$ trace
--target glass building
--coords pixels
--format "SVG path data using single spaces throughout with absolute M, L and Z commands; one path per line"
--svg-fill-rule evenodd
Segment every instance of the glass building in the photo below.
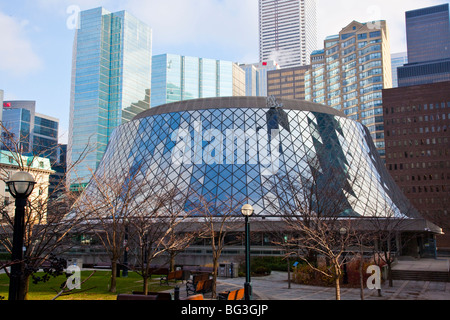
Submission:
M 282 68 L 288 68 L 308 65 L 311 52 L 316 49 L 317 41 L 316 0 L 259 0 L 259 26 L 260 62 L 272 60 L 277 61 Z
M 446 4 L 414 10 L 406 12 L 407 47 L 408 49 L 408 64 L 398 68 L 398 81 L 400 87 L 440 82 L 446 81 L 450 81 L 450 20 L 449 3 Z
M 258 96 L 265 97 L 269 96 L 267 89 L 268 81 L 268 73 L 271 71 L 280 69 L 280 66 L 274 61 L 268 61 L 266 62 L 250 64 L 241 64 L 240 66 L 245 72 L 246 96 Z
M 449 3 L 446 4 L 430 7 L 409 11 L 405 13 L 406 19 L 407 47 L 409 63 L 418 63 L 426 61 L 445 59 L 450 58 L 450 22 Z
M 2 150 L 7 150 L 11 149 L 15 151 L 19 151 L 22 153 L 31 153 L 33 150 L 33 139 L 32 135 L 35 116 L 35 109 L 36 101 L 5 101 L 3 105 L 3 118 L 2 123 L 7 131 L 2 130 Z M 19 150 L 15 150 L 14 144 L 16 144 Z
M 392 76 L 392 87 L 394 88 L 398 87 L 398 73 L 397 69 L 408 63 L 408 59 L 407 52 L 403 52 L 401 53 L 397 53 L 391 54 L 391 58 Z
M 278 217 L 275 208 L 292 197 L 287 191 L 280 200 L 272 196 L 267 184 L 275 175 L 282 174 L 299 173 L 298 179 L 305 179 L 315 172 L 321 177 L 315 181 L 319 189 L 324 188 L 327 175 L 335 181 L 335 192 L 347 196 L 348 202 L 341 216 L 361 217 L 369 215 L 383 217 L 389 211 L 397 217 L 417 217 L 417 213 L 409 204 L 382 163 L 367 128 L 358 122 L 347 118 L 342 112 L 321 105 L 299 100 L 285 100 L 277 101 L 259 97 L 231 97 L 221 98 L 199 99 L 174 103 L 151 109 L 139 115 L 132 121 L 117 128 L 113 133 L 103 160 L 96 173 L 99 177 L 115 180 L 118 186 L 130 182 L 126 179 L 137 174 L 150 185 L 157 179 L 177 188 L 189 198 L 188 193 L 193 190 L 199 194 L 213 197 L 216 208 L 226 201 L 246 201 L 254 206 L 256 214 L 261 217 Z M 85 195 L 95 191 L 95 180 L 85 189 Z M 359 183 L 351 183 L 356 177 Z M 372 211 L 367 207 L 370 202 Z M 312 158 L 319 160 L 312 162 Z
M 68 163 L 76 163 L 82 156 L 84 161 L 76 164 L 70 178 L 72 184 L 86 184 L 92 175 L 91 170 L 95 170 L 102 158 L 112 131 L 118 126 L 129 121 L 136 115 L 150 108 L 152 34 L 151 29 L 146 25 L 127 12 L 123 11 L 112 13 L 102 8 L 97 8 L 80 12 L 80 28 L 76 31 L 73 50 L 72 79 L 68 156 Z M 91 151 L 83 157 L 87 149 Z
M 383 110 L 382 103 L 382 89 L 392 88 L 392 77 L 389 32 L 386 21 L 376 21 L 364 23 L 353 21 L 338 34 L 329 36 L 324 41 L 324 49 L 314 51 L 311 55 L 311 69 L 305 73 L 305 100 L 327 105 L 343 112 L 351 119 L 359 121 L 368 127 L 377 148 L 381 156 L 385 155 Z
M 5 101 L 3 111 L 3 124 L 11 136 L 7 137 L 7 132 L 2 132 L 2 150 L 8 149 L 16 151 L 13 146 L 14 143 L 18 143 L 19 152 L 26 154 L 32 154 L 39 157 L 49 158 L 52 164 L 57 162 L 57 155 L 59 124 L 59 120 L 55 118 L 35 112 L 36 101 Z
M 245 72 L 236 64 L 232 62 L 219 60 L 185 56 L 170 54 L 153 55 L 152 62 L 152 83 L 151 108 L 173 102 L 202 98 L 236 96 L 245 96 Z

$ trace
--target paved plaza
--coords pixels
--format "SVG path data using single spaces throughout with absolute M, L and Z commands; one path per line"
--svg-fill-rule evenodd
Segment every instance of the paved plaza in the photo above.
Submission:
M 334 287 L 316 287 L 291 283 L 291 289 L 288 288 L 287 273 L 283 272 L 272 272 L 270 276 L 262 277 L 254 277 L 251 279 L 253 290 L 253 300 L 335 300 L 335 291 Z M 377 290 L 364 289 L 364 300 L 450 300 L 450 282 L 410 281 L 412 280 L 394 280 L 393 287 L 389 287 L 387 280 L 383 283 L 380 297 Z M 394 268 L 408 270 L 448 271 L 448 259 L 422 259 L 424 260 L 403 261 L 399 261 Z M 234 290 L 242 287 L 246 278 L 219 278 L 217 285 L 217 292 L 228 290 Z M 360 292 L 360 288 L 341 288 L 341 300 L 361 300 Z M 178 283 L 180 290 L 180 297 L 186 297 L 186 290 L 185 285 Z M 204 299 L 209 299 L 211 294 L 206 294 Z

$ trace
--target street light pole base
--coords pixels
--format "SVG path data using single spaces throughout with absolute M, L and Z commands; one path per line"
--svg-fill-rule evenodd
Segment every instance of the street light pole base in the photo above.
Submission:
M 247 282 L 245 282 L 244 285 L 244 292 L 245 292 L 244 296 L 245 300 L 252 300 L 252 288 L 251 283 Z

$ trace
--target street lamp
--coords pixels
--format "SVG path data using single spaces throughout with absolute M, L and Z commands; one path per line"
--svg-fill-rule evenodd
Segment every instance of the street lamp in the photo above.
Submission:
M 245 244 L 246 266 L 246 281 L 244 285 L 245 295 L 244 293 L 245 299 L 246 300 L 251 300 L 252 290 L 251 286 L 250 271 L 250 246 L 249 235 L 250 231 L 249 222 L 249 217 L 253 215 L 254 211 L 253 207 L 251 205 L 247 204 L 241 208 L 241 212 L 242 214 L 245 218 Z
M 13 235 L 13 243 L 11 259 L 13 263 L 11 267 L 10 283 L 9 290 L 9 300 L 18 300 L 18 297 L 22 272 L 23 249 L 24 225 L 25 207 L 27 203 L 27 199 L 33 190 L 34 186 L 36 183 L 33 177 L 30 173 L 21 171 L 16 173 L 12 176 L 10 181 L 7 182 L 10 194 L 15 198 L 15 211 Z
M 343 273 L 344 271 L 343 278 L 343 284 L 348 284 L 348 277 L 346 261 L 346 256 L 347 254 L 345 250 L 345 245 L 344 243 L 343 262 Z M 342 237 L 343 238 L 346 234 L 347 233 L 347 229 L 343 227 L 339 231 Z

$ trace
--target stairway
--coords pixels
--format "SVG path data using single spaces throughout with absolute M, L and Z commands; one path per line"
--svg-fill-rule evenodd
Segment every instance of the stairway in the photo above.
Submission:
M 406 270 L 392 270 L 392 274 L 393 280 L 405 280 L 420 281 L 443 282 L 450 282 L 450 273 L 443 271 L 428 271 Z

